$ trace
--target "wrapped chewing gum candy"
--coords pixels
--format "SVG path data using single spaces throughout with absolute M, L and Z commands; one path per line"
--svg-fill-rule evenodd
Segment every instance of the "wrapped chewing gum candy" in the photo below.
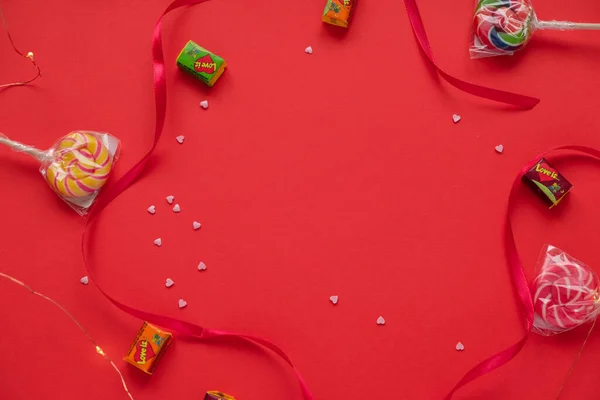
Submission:
M 145 321 L 142 327 L 124 360 L 145 372 L 151 375 L 160 359 L 164 354 L 172 339 L 172 334 L 161 330 Z
M 566 195 L 572 189 L 572 184 L 568 181 L 554 168 L 543 158 L 542 158 L 528 171 L 522 176 L 522 180 L 544 199 L 548 204 L 549 202 L 551 208 L 557 205 Z
M 235 398 L 234 397 L 221 392 L 215 391 L 208 391 L 205 396 L 203 400 L 235 400 Z
M 177 59 L 177 63 L 178 67 L 196 77 L 211 87 L 215 84 L 224 71 L 227 65 L 224 59 L 205 49 L 190 40 L 181 51 Z
M 328 0 L 322 15 L 322 21 L 330 24 L 347 28 L 348 27 L 352 9 L 354 6 L 356 0 Z

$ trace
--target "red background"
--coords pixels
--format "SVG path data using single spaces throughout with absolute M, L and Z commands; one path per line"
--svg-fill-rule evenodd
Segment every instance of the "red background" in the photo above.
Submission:
M 297 365 L 318 400 L 350 400 L 383 396 L 395 399 L 439 399 L 477 362 L 516 341 L 524 333 L 504 258 L 501 230 L 509 188 L 516 173 L 531 157 L 554 146 L 567 143 L 600 146 L 598 111 L 600 34 L 593 32 L 537 32 L 529 46 L 517 56 L 471 61 L 467 51 L 473 2 L 419 1 L 435 56 L 448 72 L 471 81 L 540 97 L 543 101 L 533 111 L 518 111 L 461 93 L 437 78 L 420 54 L 400 0 L 362 1 L 348 32 L 320 23 L 324 0 L 297 2 L 216 0 L 168 15 L 163 26 L 169 101 L 164 135 L 147 175 L 105 210 L 95 230 L 92 259 L 99 283 L 118 299 L 137 307 L 213 327 L 265 337 L 282 347 Z M 16 43 L 24 51 L 34 51 L 44 76 L 32 86 L 0 91 L 0 130 L 15 139 L 45 148 L 73 129 L 105 130 L 121 138 L 124 150 L 115 173 L 120 176 L 149 148 L 154 125 L 150 39 L 155 22 L 167 4 L 165 0 L 140 1 L 4 0 L 3 6 Z M 0 268 L 60 302 L 76 316 L 123 371 L 135 399 L 201 399 L 205 390 L 218 389 L 234 394 L 238 400 L 301 399 L 292 374 L 278 360 L 252 347 L 176 340 L 151 378 L 121 361 L 141 324 L 107 302 L 95 287 L 78 283 L 85 273 L 80 254 L 81 219 L 47 188 L 32 159 L 0 148 Z M 0 280 L 0 396 L 4 399 L 126 399 L 117 376 L 68 318 L 52 305 L 5 280 Z M 548 241 L 595 267 L 600 265 L 597 198 L 600 194 L 598 163 L 581 157 L 552 162 L 575 186 L 567 201 L 551 213 L 524 187 L 514 217 L 518 245 L 531 279 L 540 247 Z M 553 338 L 534 337 L 513 362 L 461 390 L 456 399 L 553 399 L 586 333 L 581 330 Z M 230 66 L 213 89 L 208 88 L 176 71 L 175 57 L 189 38 L 224 57 Z M 600 391 L 596 354 L 600 346 L 600 334 L 595 332 L 562 396 L 565 400 L 591 397 Z M 566 4 L 563 0 L 547 0 L 534 3 L 541 19 L 600 21 L 600 5 L 592 0 Z M 0 34 L 0 83 L 23 79 L 32 73 L 30 64 L 13 53 L 4 34 Z M 173 193 L 183 212 L 174 215 L 163 198 Z M 200 232 L 190 229 L 193 219 L 204 223 Z M 177 282 L 171 290 L 163 287 L 166 276 Z M 195 269 L 200 259 L 209 266 L 203 274 Z M 332 293 L 341 297 L 335 308 L 327 300 Z M 158 235 L 164 239 L 160 250 L 151 243 Z M 380 314 L 388 320 L 384 327 L 374 324 Z M 197 104 L 205 98 L 211 105 L 205 112 Z M 466 346 L 462 354 L 453 349 L 459 340 Z M 502 143 L 505 154 L 495 154 L 493 146 Z M 180 311 L 177 299 L 185 298 L 189 305 Z M 153 203 L 158 209 L 153 217 L 145 209 Z M 452 113 L 463 116 L 458 125 L 451 122 Z M 302 51 L 310 44 L 315 51 L 310 57 Z M 180 134 L 187 136 L 182 146 L 174 140 Z

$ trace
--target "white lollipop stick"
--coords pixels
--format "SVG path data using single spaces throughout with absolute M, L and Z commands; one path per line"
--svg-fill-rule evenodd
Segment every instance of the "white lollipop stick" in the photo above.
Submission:
M 0 135 L 0 143 L 5 145 L 16 151 L 25 153 L 35 158 L 41 162 L 45 162 L 50 156 L 48 152 L 40 150 L 32 146 L 26 145 L 9 139 L 1 134 Z
M 556 21 L 537 21 L 536 25 L 535 25 L 537 29 L 552 30 L 600 30 L 600 23 L 580 23 L 565 21 Z

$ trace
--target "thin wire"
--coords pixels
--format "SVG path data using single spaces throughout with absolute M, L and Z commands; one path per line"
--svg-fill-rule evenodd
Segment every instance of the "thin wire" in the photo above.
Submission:
M 573 362 L 558 391 L 554 399 L 555 400 L 559 398 L 561 393 L 570 377 L 581 355 L 588 340 L 589 339 L 594 328 L 597 320 L 597 318 L 595 318 L 589 330 L 587 335 L 578 352 Z
M 28 290 L 33 294 L 38 296 L 52 303 L 70 318 L 91 342 L 95 347 L 96 352 L 102 356 L 108 361 L 118 374 L 124 389 L 130 400 L 134 400 L 134 399 L 128 388 L 123 375 L 115 364 L 109 357 L 100 347 L 94 339 L 76 318 L 60 304 L 51 298 L 33 290 L 30 286 L 19 280 L 1 272 L 0 271 L 0 276 L 21 286 Z
M 34 55 L 31 51 L 25 54 L 18 49 L 15 45 L 9 30 L 8 25 L 0 3 L 0 18 L 5 29 L 10 43 L 15 52 L 19 55 L 30 60 L 36 69 L 37 73 L 34 77 L 26 81 L 9 83 L 0 85 L 0 89 L 15 86 L 23 86 L 31 83 L 41 76 L 41 71 L 39 67 L 35 61 Z

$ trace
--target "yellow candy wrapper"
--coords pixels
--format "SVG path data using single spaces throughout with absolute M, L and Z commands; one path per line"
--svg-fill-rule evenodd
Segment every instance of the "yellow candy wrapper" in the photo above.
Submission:
M 208 391 L 205 396 L 203 400 L 235 400 L 235 398 L 234 397 L 218 391 Z
M 330 24 L 347 28 L 349 24 L 350 19 L 352 10 L 355 5 L 356 0 L 328 0 L 322 15 L 322 21 Z
M 155 368 L 158 362 L 164 354 L 172 339 L 172 334 L 161 330 L 145 321 L 144 323 L 124 360 L 138 368 L 146 373 L 151 375 Z

